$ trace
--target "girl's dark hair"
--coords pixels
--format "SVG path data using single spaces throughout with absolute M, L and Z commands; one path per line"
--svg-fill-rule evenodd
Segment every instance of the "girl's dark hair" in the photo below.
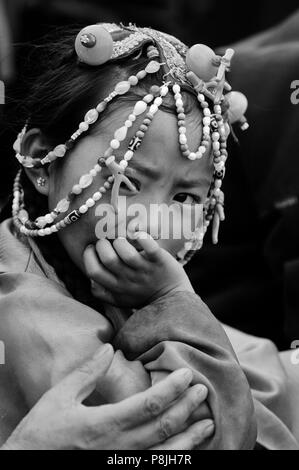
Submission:
M 30 58 L 30 70 L 37 70 L 37 76 L 33 75 L 33 79 L 29 80 L 29 88 L 27 97 L 22 104 L 18 114 L 24 122 L 30 117 L 30 127 L 38 127 L 49 140 L 51 144 L 55 145 L 66 141 L 78 127 L 78 123 L 82 121 L 86 111 L 92 108 L 109 94 L 118 82 L 125 79 L 143 69 L 149 61 L 146 55 L 146 45 L 125 58 L 99 66 L 89 66 L 79 62 L 74 47 L 74 42 L 79 30 L 78 28 L 71 28 L 57 31 L 54 36 L 45 38 L 43 44 L 35 46 Z M 148 91 L 151 85 L 156 84 L 161 85 L 164 74 L 168 72 L 163 66 L 158 73 L 149 75 L 136 87 L 132 88 L 130 92 L 125 95 L 118 97 L 115 104 L 110 104 L 106 111 L 101 114 L 99 121 L 123 102 L 135 100 Z M 175 112 L 174 102 L 167 102 L 163 109 Z M 194 106 L 195 100 L 190 101 L 186 95 L 186 104 L 187 108 Z M 117 40 L 123 39 L 117 32 Z M 129 34 L 124 30 L 123 36 Z
M 77 129 L 85 114 L 89 109 L 93 108 L 111 92 L 116 84 L 143 69 L 148 62 L 144 47 L 124 59 L 99 66 L 89 66 L 79 62 L 74 47 L 75 39 L 81 28 L 71 27 L 56 30 L 54 34 L 43 38 L 42 42 L 31 45 L 23 74 L 26 80 L 22 98 L 14 111 L 13 127 L 19 132 L 29 118 L 29 128 L 39 128 L 42 132 L 51 147 L 66 142 Z M 79 271 L 75 269 L 60 243 L 56 235 L 50 237 L 40 238 L 36 240 L 45 258 L 54 268 L 58 276 L 64 283 L 73 296 L 79 300 L 91 304 L 90 296 L 86 299 L 86 292 L 90 291 L 88 282 Z M 167 71 L 163 68 L 156 74 L 149 75 L 136 87 L 132 88 L 128 94 L 117 98 L 100 116 L 99 122 L 121 105 L 125 105 L 129 101 L 135 101 L 149 91 L 150 87 L 155 84 L 160 86 Z M 24 173 L 22 179 L 24 189 L 26 206 L 32 220 L 41 215 L 48 212 L 48 200 L 38 193 Z M 196 105 L 196 100 L 190 93 L 184 92 L 186 113 Z M 169 112 L 175 112 L 174 100 L 170 99 L 163 103 L 162 109 Z M 89 132 L 93 132 L 97 125 L 94 125 Z M 123 39 L 119 36 L 117 40 Z

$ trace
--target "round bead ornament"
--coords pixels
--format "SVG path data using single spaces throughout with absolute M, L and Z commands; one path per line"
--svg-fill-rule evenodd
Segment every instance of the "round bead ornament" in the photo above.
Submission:
M 237 122 L 241 120 L 244 116 L 247 110 L 248 106 L 248 101 L 245 95 L 240 92 L 232 91 L 234 92 L 227 93 L 225 97 L 229 105 L 229 106 L 228 112 L 229 120 L 232 124 Z
M 192 46 L 187 53 L 186 60 L 186 64 L 190 71 L 194 72 L 197 77 L 202 80 L 207 82 L 217 75 L 218 68 L 217 63 L 217 57 L 215 53 L 212 49 L 205 45 L 201 44 L 197 44 Z
M 103 64 L 110 60 L 113 53 L 113 40 L 111 35 L 103 26 L 95 24 L 87 27 L 81 30 L 76 39 L 75 44 L 75 49 L 80 61 L 88 65 L 94 66 L 98 66 Z

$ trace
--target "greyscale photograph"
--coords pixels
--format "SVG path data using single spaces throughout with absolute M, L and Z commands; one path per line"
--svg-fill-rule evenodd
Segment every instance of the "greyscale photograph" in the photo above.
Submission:
M 199 451 L 299 451 L 299 5 L 295 0 L 276 3 L 264 0 L 258 3 L 214 0 L 47 0 L 0 0 L 0 451 L 98 451 L 100 468 L 198 467 L 201 463 Z

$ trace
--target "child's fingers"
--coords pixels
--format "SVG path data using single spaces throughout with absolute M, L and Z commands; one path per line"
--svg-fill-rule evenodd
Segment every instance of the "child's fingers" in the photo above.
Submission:
M 95 247 L 89 246 L 85 251 L 83 257 L 85 267 L 88 277 L 98 283 L 103 285 L 106 289 L 112 290 L 117 288 L 118 284 L 117 278 L 103 266 L 100 262 L 96 252 Z
M 96 245 L 96 251 L 101 262 L 107 269 L 116 275 L 118 275 L 121 273 L 124 266 L 116 251 L 114 249 L 111 243 L 108 240 L 104 239 L 98 241 Z
M 134 269 L 141 269 L 145 267 L 145 263 L 144 259 L 132 245 L 126 239 L 122 238 L 118 238 L 113 242 L 113 246 L 118 255 L 124 263 L 125 263 L 130 267 Z
M 148 234 L 145 232 L 138 232 L 135 238 L 143 249 L 146 255 L 147 259 L 154 262 L 160 261 L 161 255 L 161 249 L 157 242 Z

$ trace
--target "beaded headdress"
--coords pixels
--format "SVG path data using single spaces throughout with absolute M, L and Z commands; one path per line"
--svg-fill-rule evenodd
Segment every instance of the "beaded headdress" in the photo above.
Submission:
M 114 135 L 106 152 L 98 157 L 97 164 L 75 184 L 66 197 L 59 202 L 53 211 L 30 222 L 25 206 L 24 193 L 21 184 L 21 169 L 17 174 L 14 185 L 13 218 L 15 224 L 22 234 L 29 237 L 42 237 L 55 233 L 80 219 L 85 214 L 101 199 L 104 193 L 111 189 L 111 201 L 116 211 L 120 184 L 125 183 L 130 190 L 135 189 L 125 174 L 126 168 L 141 144 L 147 130 L 169 92 L 173 94 L 176 107 L 178 126 L 178 142 L 183 156 L 191 161 L 200 160 L 207 154 L 213 153 L 214 177 L 205 206 L 204 227 L 195 231 L 191 239 L 177 255 L 179 262 L 186 263 L 202 245 L 204 235 L 212 222 L 213 243 L 217 243 L 220 222 L 224 219 L 224 195 L 221 189 L 225 171 L 225 164 L 228 156 L 227 143 L 230 125 L 238 121 L 243 130 L 247 129 L 248 124 L 244 116 L 248 105 L 246 97 L 238 92 L 233 92 L 226 80 L 226 74 L 229 70 L 234 53 L 233 49 L 228 49 L 223 57 L 217 55 L 207 46 L 199 44 L 189 48 L 173 36 L 148 28 L 139 28 L 134 25 L 127 26 L 102 23 L 85 27 L 78 35 L 75 42 L 75 48 L 79 61 L 92 67 L 98 67 L 109 62 L 115 62 L 145 50 L 148 62 L 144 69 L 117 84 L 107 97 L 94 108 L 89 110 L 75 132 L 68 141 L 57 146 L 42 158 L 21 155 L 22 140 L 27 130 L 27 124 L 18 136 L 14 148 L 19 163 L 25 168 L 38 168 L 64 157 L 67 152 L 73 148 L 77 140 L 93 126 L 110 103 L 128 92 L 148 75 L 155 75 L 161 70 L 165 71 L 163 83 L 152 86 L 149 93 L 135 103 L 123 126 L 115 130 Z M 202 138 L 198 149 L 191 150 L 188 145 L 182 89 L 188 89 L 197 96 L 198 102 L 203 114 L 202 127 Z M 103 167 L 107 167 L 112 172 L 103 185 L 82 205 L 75 210 L 68 212 L 72 201 L 87 188 L 91 186 Z M 126 139 L 129 129 L 134 126 L 137 117 L 144 115 L 145 118 L 123 154 L 123 159 L 117 164 L 114 154 Z

